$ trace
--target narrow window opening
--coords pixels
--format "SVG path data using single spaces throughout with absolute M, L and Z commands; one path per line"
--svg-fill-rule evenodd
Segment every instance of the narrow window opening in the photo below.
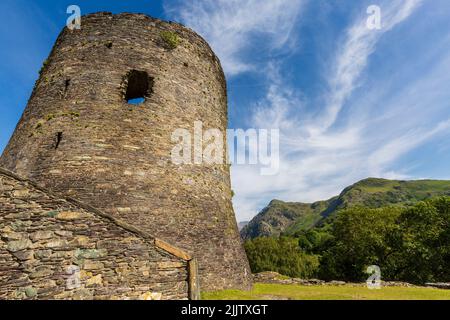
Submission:
M 64 90 L 66 93 L 70 85 L 70 81 L 72 81 L 70 79 L 66 79 L 65 82 L 65 88 Z
M 142 71 L 133 70 L 128 73 L 126 80 L 126 84 L 125 99 L 129 104 L 140 104 L 144 102 L 153 92 L 153 78 L 148 75 L 146 71 Z
M 145 102 L 145 98 L 134 98 L 136 99 L 132 99 L 128 100 L 128 104 L 132 104 L 136 105 L 141 104 Z
M 55 146 L 55 150 L 58 149 L 59 146 L 62 140 L 63 134 L 63 132 L 58 132 L 56 136 Z

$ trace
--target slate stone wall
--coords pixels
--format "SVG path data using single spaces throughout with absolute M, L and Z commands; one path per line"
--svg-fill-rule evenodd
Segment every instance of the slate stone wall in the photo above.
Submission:
M 55 197 L 27 182 L 0 170 L 0 299 L 164 299 L 187 299 L 189 295 L 188 262 L 157 247 L 154 239 L 141 236 L 138 232 L 126 229 L 109 218 L 85 209 L 73 202 Z
M 215 128 L 225 131 L 227 127 L 227 99 L 225 78 L 219 61 L 205 41 L 191 30 L 177 24 L 165 22 L 142 15 L 99 13 L 83 17 L 81 30 L 63 30 L 42 70 L 41 75 L 15 132 L 0 160 L 0 165 L 57 192 L 78 199 L 115 216 L 186 251 L 198 259 L 202 290 L 212 290 L 229 288 L 250 289 L 252 280 L 248 262 L 242 246 L 231 202 L 232 195 L 228 165 L 174 165 L 171 161 L 171 151 L 175 144 L 171 140 L 172 132 L 179 127 L 193 131 L 194 121 L 202 121 L 204 129 Z M 126 75 L 133 70 L 146 72 L 152 79 L 152 87 L 144 103 L 140 105 L 129 105 L 126 100 Z M 175 48 L 169 48 L 161 32 L 176 34 L 179 40 Z

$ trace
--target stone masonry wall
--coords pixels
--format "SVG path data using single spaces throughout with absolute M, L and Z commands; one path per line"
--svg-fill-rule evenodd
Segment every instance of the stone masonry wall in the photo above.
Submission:
M 63 30 L 43 68 L 32 95 L 14 134 L 0 159 L 1 166 L 56 192 L 77 199 L 114 216 L 182 249 L 198 259 L 202 290 L 215 290 L 229 288 L 250 289 L 252 281 L 248 261 L 242 246 L 231 201 L 232 195 L 230 183 L 228 164 L 174 165 L 171 160 L 171 152 L 175 144 L 170 138 L 174 130 L 180 128 L 188 129 L 192 133 L 195 121 L 202 121 L 204 130 L 216 128 L 225 133 L 227 126 L 227 98 L 225 78 L 219 61 L 206 42 L 193 31 L 178 24 L 165 22 L 138 14 L 119 14 L 99 13 L 82 17 L 81 30 Z M 152 79 L 153 86 L 144 103 L 137 105 L 128 104 L 125 98 L 126 76 L 132 70 L 146 72 Z M 163 40 L 162 32 L 176 34 L 180 41 L 175 48 L 169 49 Z
M 82 208 L 74 202 L 60 199 L 49 194 L 26 181 L 0 170 L 0 299 L 188 299 L 188 275 L 187 262 L 157 247 L 154 239 L 144 238 L 137 233 L 127 230 L 114 221 Z M 68 278 L 74 267 L 79 267 L 79 286 Z

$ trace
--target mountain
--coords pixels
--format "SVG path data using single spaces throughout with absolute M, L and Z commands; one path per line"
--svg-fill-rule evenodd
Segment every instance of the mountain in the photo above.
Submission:
M 243 239 L 247 239 L 264 236 L 277 236 L 295 224 L 296 224 L 299 229 L 307 229 L 313 226 L 319 221 L 321 220 L 321 213 L 327 209 L 330 204 L 330 200 L 328 201 L 317 202 L 312 204 L 289 202 L 285 202 L 278 200 L 272 200 L 267 207 L 266 207 L 245 226 L 241 231 L 241 235 Z
M 278 200 L 273 200 L 241 230 L 240 234 L 243 239 L 249 239 L 257 237 L 274 236 L 278 236 L 281 234 L 293 234 L 296 232 L 309 229 L 322 222 L 328 217 L 333 216 L 338 210 L 354 206 L 363 206 L 371 208 L 376 208 L 394 205 L 408 206 L 420 201 L 437 196 L 447 195 L 450 196 L 450 181 L 438 180 L 428 180 L 406 181 L 390 180 L 375 178 L 368 178 L 344 189 L 339 196 L 330 199 L 325 201 L 321 201 L 310 204 L 306 203 L 289 202 L 285 202 Z
M 238 228 L 240 232 L 249 222 L 250 221 L 248 221 L 243 221 L 238 223 Z

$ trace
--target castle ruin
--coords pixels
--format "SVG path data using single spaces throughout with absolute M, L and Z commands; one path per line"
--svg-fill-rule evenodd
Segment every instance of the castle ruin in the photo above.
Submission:
M 0 229 L 2 233 L 0 246 L 0 291 L 0 298 L 80 298 L 136 298 L 161 294 L 163 299 L 194 298 L 198 296 L 197 281 L 203 291 L 232 288 L 248 290 L 251 286 L 251 273 L 240 239 L 231 201 L 232 196 L 228 164 L 177 165 L 171 163 L 172 133 L 177 128 L 190 129 L 195 121 L 202 121 L 204 126 L 225 131 L 227 127 L 227 96 L 225 79 L 219 60 L 204 40 L 188 28 L 139 14 L 122 14 L 98 13 L 82 17 L 82 30 L 63 30 L 41 72 L 28 104 L 0 160 Z M 80 283 L 84 291 L 67 289 L 65 267 L 71 265 L 79 266 L 84 277 Z M 167 42 L 166 34 L 175 36 L 176 43 Z M 144 99 L 142 104 L 129 104 L 135 98 Z

